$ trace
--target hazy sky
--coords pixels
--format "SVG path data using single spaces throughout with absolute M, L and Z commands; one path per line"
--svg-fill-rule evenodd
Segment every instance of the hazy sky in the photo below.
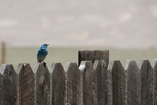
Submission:
M 24 0 L 0 0 L 0 42 L 5 41 L 7 42 L 9 46 L 39 46 L 43 43 L 48 43 L 52 46 L 104 46 L 111 47 L 130 48 L 134 48 L 157 47 L 157 0 Z

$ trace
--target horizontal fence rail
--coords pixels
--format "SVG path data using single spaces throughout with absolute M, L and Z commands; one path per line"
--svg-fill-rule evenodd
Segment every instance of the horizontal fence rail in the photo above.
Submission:
M 97 50 L 92 54 L 87 56 L 88 61 L 84 61 L 80 60 L 80 64 L 78 67 L 77 63 L 68 62 L 64 68 L 60 63 L 52 63 L 49 69 L 41 63 L 37 63 L 33 70 L 30 65 L 31 64 L 26 64 L 20 63 L 16 71 L 13 66 L 14 65 L 8 64 L 3 64 L 0 70 L 0 105 L 157 105 L 157 58 L 151 63 L 147 60 L 141 60 L 138 65 L 134 60 L 128 60 L 124 68 L 119 60 L 113 60 L 108 63 L 109 57 L 109 53 L 106 57 L 108 58 L 98 59 L 93 62 L 93 59 L 97 59 Z M 92 58 L 93 54 L 95 58 Z M 105 53 L 101 53 L 102 55 Z

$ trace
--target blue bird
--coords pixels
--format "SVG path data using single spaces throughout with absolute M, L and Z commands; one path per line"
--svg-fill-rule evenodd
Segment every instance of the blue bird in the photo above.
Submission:
M 37 61 L 41 63 L 46 57 L 48 53 L 47 46 L 50 44 L 45 44 L 41 45 L 41 46 L 37 53 Z M 46 64 L 45 61 L 44 64 Z

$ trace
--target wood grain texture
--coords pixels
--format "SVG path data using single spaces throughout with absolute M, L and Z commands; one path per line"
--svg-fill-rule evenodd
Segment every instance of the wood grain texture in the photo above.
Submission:
M 35 92 L 34 88 L 35 84 L 35 81 L 34 74 L 31 67 L 30 68 L 30 64 L 21 64 L 23 63 L 19 64 L 19 65 L 16 71 L 18 79 L 18 105 L 34 105 L 35 103 L 35 98 L 34 96 Z
M 96 60 L 94 63 L 94 77 L 95 91 L 95 105 L 107 105 L 107 66 L 105 62 L 103 61 L 105 60 Z
M 50 100 L 50 105 L 66 105 L 64 104 L 65 102 L 65 96 L 66 98 L 65 91 L 65 73 L 63 68 L 61 64 L 62 63 L 53 63 L 50 68 L 50 91 L 51 95 Z
M 93 65 L 95 61 L 96 60 L 104 60 L 107 65 L 108 65 L 109 61 L 109 51 L 107 50 L 81 50 L 83 51 L 79 51 L 78 54 L 78 63 L 80 66 L 81 61 L 91 61 L 92 63 Z
M 153 70 L 151 66 L 149 61 L 147 60 L 141 60 L 139 64 L 139 66 L 141 74 L 141 105 L 153 105 Z
M 35 66 L 34 70 L 35 76 L 35 91 L 36 89 L 35 97 L 36 101 L 35 102 L 36 105 L 50 105 L 50 74 L 48 69 L 41 63 L 37 63 Z
M 1 103 L 0 101 L 1 105 L 16 105 L 17 103 L 17 76 L 15 71 L 13 65 L 9 64 L 3 64 L 0 71 L 1 73 L 2 78 L 1 79 Z
M 79 70 L 77 65 L 76 63 L 72 63 L 68 62 L 65 67 L 66 85 L 66 100 L 65 104 L 68 105 L 80 105 L 79 97 L 80 81 L 80 70 Z
M 108 81 L 108 105 L 126 105 L 125 96 L 125 88 L 126 84 L 123 83 L 125 83 L 124 80 L 125 82 L 124 74 L 125 76 L 124 72 L 124 69 L 120 62 L 121 61 L 115 61 L 117 60 L 113 61 L 112 61 L 109 63 L 107 75 Z
M 154 95 L 153 100 L 153 105 L 157 105 L 157 59 L 154 59 L 152 64 L 153 68 L 153 89 L 154 87 L 153 92 L 153 97 Z
M 81 101 L 80 105 L 94 105 L 95 101 L 95 97 L 94 84 L 94 80 L 93 76 L 94 76 L 93 70 L 93 66 L 91 62 L 89 61 L 82 61 L 80 66 L 79 68 L 81 72 L 80 75 L 80 101 Z
M 80 105 L 84 105 L 84 95 L 83 91 L 84 87 L 84 73 L 86 69 L 86 67 L 84 63 L 82 61 L 80 67 L 79 65 L 80 75 L 80 92 L 79 90 L 80 100 L 79 98 L 80 102 Z
M 113 91 L 112 80 L 112 70 L 114 61 L 110 61 L 107 69 L 107 95 L 108 93 L 107 98 L 107 105 L 113 105 L 113 93 L 112 95 Z
M 134 60 L 127 60 L 125 69 L 127 72 L 127 105 L 141 105 L 141 99 L 140 95 L 141 97 L 140 93 L 141 85 L 140 87 L 141 82 L 140 77 L 140 68 L 139 70 L 138 66 Z

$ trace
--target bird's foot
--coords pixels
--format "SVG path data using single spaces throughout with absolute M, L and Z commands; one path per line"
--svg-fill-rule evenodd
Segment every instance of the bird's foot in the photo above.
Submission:
M 44 67 L 46 67 L 46 63 L 44 61 L 43 63 Z

